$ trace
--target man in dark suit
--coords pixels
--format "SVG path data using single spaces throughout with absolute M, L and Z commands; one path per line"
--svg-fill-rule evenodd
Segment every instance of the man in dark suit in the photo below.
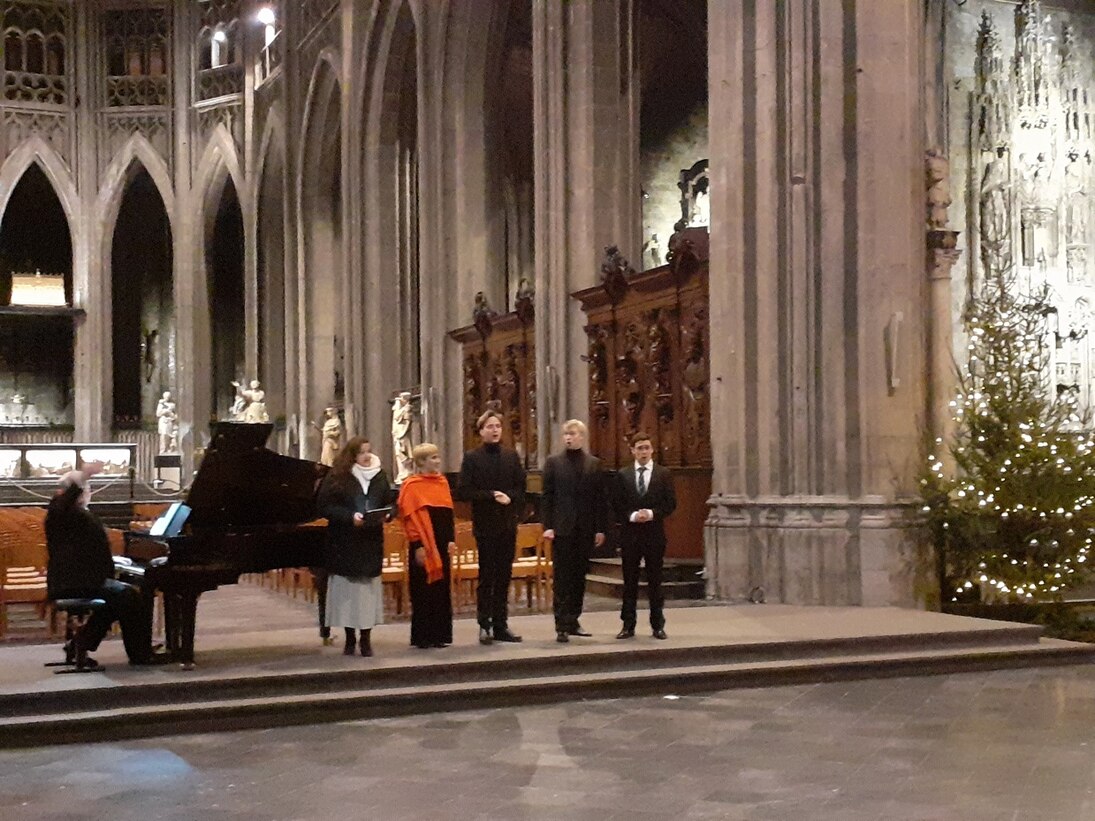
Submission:
M 646 433 L 635 433 L 630 440 L 634 463 L 618 471 L 613 498 L 617 522 L 621 525 L 621 540 L 624 586 L 621 614 L 623 626 L 616 638 L 627 639 L 635 636 L 640 563 L 645 564 L 649 596 L 651 629 L 655 638 L 666 639 L 663 605 L 662 572 L 666 541 L 663 520 L 677 508 L 671 474 L 665 467 L 654 464 L 652 439 Z
M 501 445 L 502 415 L 489 409 L 478 418 L 478 429 L 483 445 L 465 454 L 461 467 L 455 499 L 471 502 L 473 527 L 479 558 L 479 582 L 477 592 L 477 614 L 480 627 L 479 640 L 481 644 L 490 644 L 494 641 L 521 642 L 521 637 L 509 631 L 507 606 L 515 549 L 518 520 L 524 508 L 526 480 L 525 471 L 517 454 Z
M 583 607 L 587 568 L 592 549 L 604 544 L 609 515 L 609 507 L 601 461 L 583 450 L 587 432 L 585 424 L 578 420 L 570 420 L 563 424 L 564 451 L 548 458 L 544 464 L 541 515 L 545 538 L 553 542 L 554 599 L 553 603 L 557 641 L 562 643 L 569 642 L 569 636 L 590 636 L 578 623 Z

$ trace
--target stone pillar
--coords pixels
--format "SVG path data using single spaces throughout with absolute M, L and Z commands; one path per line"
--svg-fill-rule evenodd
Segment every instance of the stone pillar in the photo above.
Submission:
M 183 459 L 182 482 L 187 482 L 194 465 L 194 449 L 204 446 L 208 428 L 211 349 L 206 308 L 204 266 L 204 237 L 201 202 L 193 187 L 193 165 L 195 161 L 191 136 L 191 84 L 173 81 L 174 173 L 176 210 L 173 235 L 174 301 L 176 316 L 176 392 L 178 400 L 179 444 Z M 173 78 L 191 76 L 191 4 L 183 0 L 174 0 L 173 52 Z
M 923 23 L 917 3 L 819 4 L 806 0 L 767 4 L 750 0 L 713 0 L 709 5 L 711 211 L 712 443 L 715 466 L 706 539 L 709 594 L 731 600 L 763 587 L 767 600 L 804 604 L 914 603 L 917 538 L 904 517 L 915 489 L 926 403 L 925 320 L 928 302 L 923 274 L 923 129 L 921 67 Z
M 70 215 L 74 295 L 80 295 L 75 302 L 86 311 L 86 315 L 76 320 L 74 339 L 74 440 L 88 442 L 109 441 L 112 431 L 112 309 L 109 267 L 105 268 L 101 253 L 97 250 L 102 239 L 102 207 L 98 204 L 96 104 L 74 106 L 75 154 L 76 211 Z M 73 42 L 94 43 L 96 30 L 94 10 L 82 3 L 72 6 Z M 70 72 L 76 78 L 75 98 L 87 101 L 96 100 L 91 71 Z M 88 65 L 93 65 L 98 49 L 93 45 L 82 54 Z
M 617 244 L 626 256 L 637 260 L 641 219 L 637 166 L 637 92 L 631 34 L 632 0 L 533 0 L 534 143 L 535 159 L 535 275 L 537 414 L 542 457 L 558 447 L 560 423 L 571 416 L 586 418 L 588 409 L 588 372 L 580 357 L 587 351 L 581 309 L 569 294 L 595 283 L 605 246 Z

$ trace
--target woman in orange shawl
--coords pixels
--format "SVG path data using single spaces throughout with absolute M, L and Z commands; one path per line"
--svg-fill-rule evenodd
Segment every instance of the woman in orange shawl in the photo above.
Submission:
M 437 446 L 424 443 L 414 448 L 412 455 L 416 472 L 402 483 L 398 503 L 398 509 L 410 546 L 409 566 L 411 611 L 411 644 L 421 649 L 449 646 L 452 642 L 452 609 L 450 591 L 450 550 L 455 550 L 453 504 L 448 480 L 441 472 L 441 459 Z

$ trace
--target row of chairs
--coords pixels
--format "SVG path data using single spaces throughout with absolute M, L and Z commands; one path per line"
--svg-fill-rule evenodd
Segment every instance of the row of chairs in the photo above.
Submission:
M 48 561 L 45 532 L 45 509 L 36 507 L 0 507 L 0 639 L 7 634 L 9 626 L 9 607 L 13 605 L 31 605 L 38 619 L 46 623 L 51 637 L 58 634 L 54 610 L 48 599 L 46 581 Z M 124 542 L 121 531 L 107 528 L 112 553 L 121 554 Z
M 529 609 L 544 609 L 551 601 L 553 580 L 550 541 L 542 539 L 542 525 L 534 524 L 519 525 L 511 588 L 516 602 L 522 593 Z M 400 521 L 385 524 L 382 581 L 390 609 L 398 616 L 409 612 L 409 575 L 407 538 Z M 455 531 L 456 550 L 451 556 L 451 591 L 454 608 L 461 609 L 474 605 L 476 586 L 479 574 L 479 556 L 470 521 L 457 521 Z M 314 602 L 316 579 L 308 568 L 288 568 L 255 575 L 251 580 L 280 592 Z

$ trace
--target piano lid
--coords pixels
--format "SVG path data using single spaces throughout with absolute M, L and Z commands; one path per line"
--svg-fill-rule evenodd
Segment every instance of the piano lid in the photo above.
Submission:
M 273 428 L 271 424 L 216 422 L 212 425 L 212 437 L 188 494 L 187 503 L 191 508 L 190 525 L 196 531 L 208 528 L 245 529 L 282 524 L 298 524 L 316 518 L 316 496 L 319 483 L 327 471 L 326 467 L 313 462 L 287 457 L 266 449 L 264 445 Z

